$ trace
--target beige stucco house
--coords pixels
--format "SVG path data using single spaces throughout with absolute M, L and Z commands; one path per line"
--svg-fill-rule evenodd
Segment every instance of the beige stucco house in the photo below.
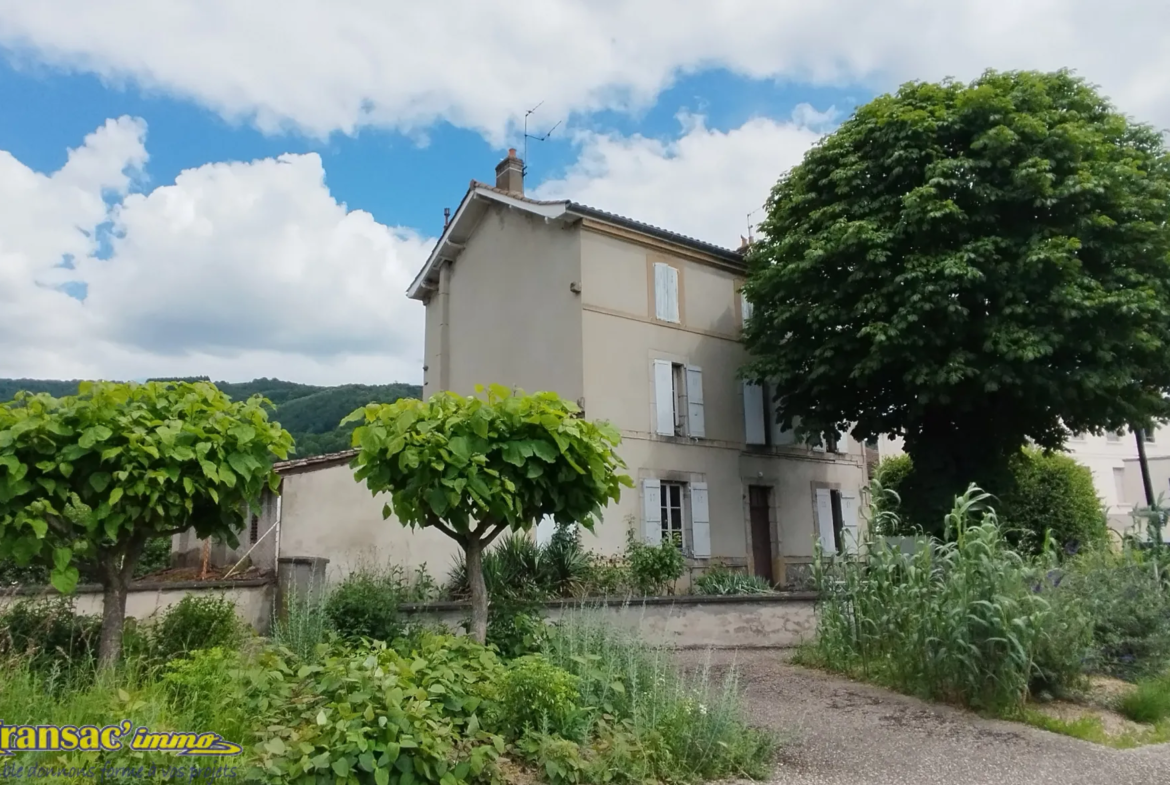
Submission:
M 808 446 L 773 424 L 764 389 L 741 382 L 736 374 L 747 358 L 739 337 L 747 305 L 738 291 L 746 271 L 742 254 L 570 201 L 539 201 L 524 196 L 523 165 L 512 150 L 497 168 L 496 186 L 473 182 L 407 294 L 425 304 L 424 397 L 445 390 L 471 395 L 479 383 L 557 393 L 580 404 L 587 418 L 609 420 L 623 435 L 619 451 L 637 485 L 607 510 L 595 533 L 583 536 L 587 547 L 607 555 L 623 551 L 628 533 L 654 543 L 669 535 L 679 540 L 694 574 L 717 562 L 743 568 L 781 585 L 802 580 L 819 542 L 830 553 L 855 549 L 863 528 L 861 495 L 866 479 L 866 448 L 848 437 L 826 447 Z M 232 563 L 250 550 L 251 562 L 268 569 L 280 559 L 327 557 L 329 577 L 335 581 L 362 563 L 394 563 L 411 570 L 425 564 L 434 578 L 444 577 L 456 552 L 456 545 L 435 531 L 412 531 L 382 517 L 383 501 L 354 481 L 348 452 L 283 462 L 276 467 L 282 478 L 279 496 L 269 496 L 235 551 L 216 545 L 215 564 Z M 189 563 L 197 559 L 200 543 L 190 533 L 176 536 L 175 549 Z M 537 527 L 537 539 L 550 536 L 550 523 Z
M 865 482 L 864 447 L 848 437 L 826 449 L 796 443 L 793 434 L 774 427 L 763 390 L 736 378 L 747 357 L 739 339 L 746 305 L 739 292 L 746 270 L 742 254 L 570 201 L 541 201 L 525 197 L 522 161 L 512 151 L 498 166 L 495 186 L 473 181 L 407 295 L 426 304 L 424 397 L 445 389 L 470 395 L 477 384 L 497 383 L 530 391 L 550 390 L 579 403 L 587 418 L 609 420 L 623 435 L 620 452 L 638 486 L 608 509 L 589 546 L 606 554 L 622 551 L 628 530 L 654 543 L 673 533 L 697 569 L 719 559 L 784 584 L 810 564 L 818 538 L 830 551 L 853 548 L 861 527 L 861 490 Z

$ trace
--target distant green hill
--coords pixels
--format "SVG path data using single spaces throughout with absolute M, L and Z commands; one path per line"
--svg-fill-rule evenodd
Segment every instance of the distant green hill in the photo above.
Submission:
M 216 382 L 217 386 L 233 399 L 240 400 L 259 394 L 271 400 L 276 407 L 273 418 L 292 434 L 296 441 L 296 457 L 305 457 L 349 449 L 352 426 L 343 429 L 339 427 L 340 420 L 354 410 L 371 402 L 392 402 L 401 398 L 421 396 L 421 386 L 397 383 L 385 385 L 343 385 L 330 387 L 307 385 L 275 379 L 261 378 L 241 383 Z M 76 394 L 79 381 L 19 379 L 0 379 L 0 402 L 10 401 L 18 391 L 47 392 L 56 397 Z M 211 381 L 206 377 L 189 377 L 184 381 Z

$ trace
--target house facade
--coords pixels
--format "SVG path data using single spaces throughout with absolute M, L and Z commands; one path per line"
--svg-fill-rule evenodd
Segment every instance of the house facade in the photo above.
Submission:
M 849 437 L 825 448 L 807 446 L 773 424 L 764 389 L 738 380 L 737 372 L 748 358 L 739 338 L 747 305 L 738 291 L 747 273 L 742 254 L 569 201 L 539 201 L 524 196 L 522 163 L 513 150 L 498 166 L 495 186 L 473 182 L 407 295 L 426 304 L 424 398 L 444 389 L 471 395 L 476 385 L 496 383 L 529 391 L 553 391 L 579 404 L 588 418 L 609 421 L 623 436 L 619 452 L 637 486 L 608 508 L 588 546 L 603 553 L 620 553 L 629 533 L 653 543 L 674 536 L 697 570 L 715 562 L 741 566 L 780 585 L 799 579 L 813 559 L 816 542 L 832 552 L 854 548 L 861 531 L 861 492 L 866 480 L 864 447 Z

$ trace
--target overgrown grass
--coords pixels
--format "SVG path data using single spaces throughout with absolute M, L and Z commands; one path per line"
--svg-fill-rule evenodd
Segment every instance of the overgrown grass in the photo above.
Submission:
M 580 737 L 612 738 L 616 727 L 626 739 L 636 740 L 637 754 L 630 750 L 607 764 L 623 770 L 623 777 L 635 782 L 657 779 L 709 780 L 733 776 L 761 777 L 769 770 L 775 741 L 765 733 L 747 725 L 740 700 L 740 686 L 734 668 L 721 680 L 714 679 L 709 667 L 690 677 L 680 672 L 671 649 L 646 644 L 636 636 L 608 623 L 600 616 L 584 609 L 566 613 L 546 637 L 544 651 L 551 662 L 576 676 L 581 705 L 585 708 Z M 611 743 L 603 749 L 613 751 L 623 745 Z
M 1139 682 L 1133 691 L 1126 694 L 1118 701 L 1118 710 L 1128 718 L 1136 722 L 1148 724 L 1155 724 L 1170 718 L 1170 673 L 1160 678 Z
M 1094 715 L 1087 715 L 1075 720 L 1062 720 L 1035 710 L 1025 709 L 1017 715 L 1019 719 L 1033 726 L 1052 732 L 1119 749 L 1129 749 L 1141 746 L 1170 742 L 1170 722 L 1162 722 L 1147 730 L 1116 735 L 1108 733 L 1101 718 Z
M 817 639 L 805 653 L 806 660 L 930 699 L 961 704 L 1000 715 L 1020 709 L 1035 684 L 1057 691 L 1076 683 L 1091 636 L 1087 619 L 1068 604 L 1063 615 L 1055 613 L 1042 590 L 1050 560 L 1031 562 L 1009 547 L 987 502 L 989 496 L 973 486 L 957 502 L 945 521 L 946 541 L 922 541 L 911 555 L 883 545 L 879 539 L 867 543 L 868 557 L 854 560 L 816 560 L 815 579 L 820 595 Z

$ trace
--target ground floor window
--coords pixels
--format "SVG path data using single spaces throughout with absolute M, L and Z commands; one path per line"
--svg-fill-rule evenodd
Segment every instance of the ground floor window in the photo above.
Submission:
M 674 541 L 679 548 L 685 548 L 684 516 L 684 504 L 686 484 L 679 482 L 662 482 L 660 488 L 660 508 L 662 536 L 665 541 L 668 537 Z

